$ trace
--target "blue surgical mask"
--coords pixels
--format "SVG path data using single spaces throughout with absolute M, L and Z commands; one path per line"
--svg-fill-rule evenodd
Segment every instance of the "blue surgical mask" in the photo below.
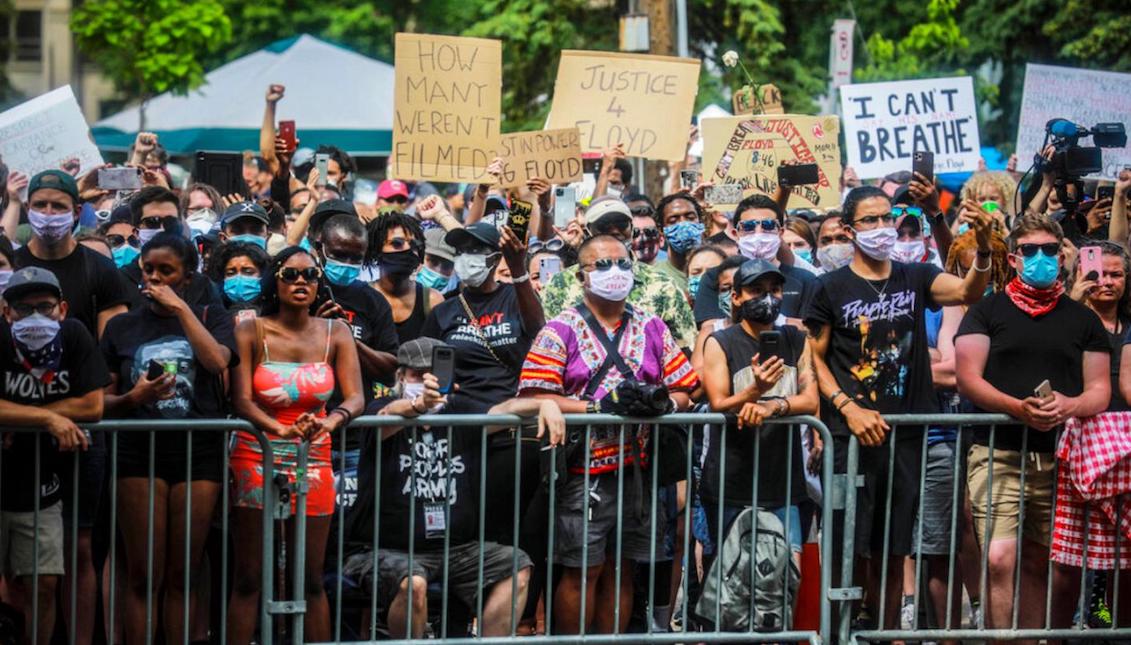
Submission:
M 239 242 L 253 244 L 266 251 L 266 239 L 257 235 L 251 234 L 243 234 L 234 236 L 228 238 L 228 242 Z
M 810 264 L 813 264 L 812 250 L 807 248 L 803 249 L 794 249 L 793 251 L 794 255 L 806 262 Z
M 693 300 L 694 299 L 698 291 L 702 275 L 697 275 L 688 277 L 688 288 L 689 294 Z
M 961 223 L 957 230 L 959 236 L 967 232 L 970 228 L 969 224 L 965 223 Z
M 434 289 L 441 291 L 449 284 L 450 278 L 438 273 L 426 266 L 422 266 L 419 270 L 416 277 L 416 282 L 424 287 Z
M 682 255 L 701 244 L 704 230 L 704 225 L 700 223 L 682 221 L 664 228 L 664 236 L 671 250 Z
M 334 260 L 327 259 L 324 269 L 327 278 L 331 284 L 339 286 L 345 286 L 356 280 L 360 274 L 362 267 L 360 264 L 349 264 L 338 262 Z
M 225 278 L 223 286 L 225 293 L 232 302 L 253 302 L 260 296 L 261 290 L 261 282 L 259 277 L 248 276 L 244 275 L 235 275 Z
M 303 237 L 298 246 L 309 253 L 312 253 L 313 251 L 312 245 L 307 237 Z
M 1022 264 L 1023 268 L 1020 275 L 1021 280 L 1032 287 L 1043 289 L 1052 286 L 1057 280 L 1059 273 L 1059 264 L 1057 256 L 1048 256 L 1039 251 L 1033 257 L 1022 257 Z
M 123 244 L 112 250 L 113 259 L 117 267 L 120 268 L 134 263 L 141 252 L 130 244 Z
M 732 311 L 731 294 L 728 290 L 727 292 L 720 293 L 718 297 L 718 304 L 720 309 L 724 314 L 727 319 L 730 319 Z

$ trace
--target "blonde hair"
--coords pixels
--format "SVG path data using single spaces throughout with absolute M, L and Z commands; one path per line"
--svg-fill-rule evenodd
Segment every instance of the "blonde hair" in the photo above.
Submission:
M 984 171 L 974 173 L 964 184 L 960 193 L 960 199 L 976 199 L 980 188 L 987 185 L 992 185 L 999 189 L 1002 195 L 1002 201 L 999 205 L 1000 209 L 1010 218 L 1016 215 L 1014 211 L 1014 196 L 1018 185 L 1009 174 L 1003 171 Z

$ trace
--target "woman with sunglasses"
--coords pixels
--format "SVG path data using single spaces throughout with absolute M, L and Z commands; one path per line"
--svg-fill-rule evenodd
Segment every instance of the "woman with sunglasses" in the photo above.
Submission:
M 400 343 L 419 338 L 425 321 L 430 311 L 444 301 L 443 295 L 435 289 L 419 284 L 414 278 L 423 260 L 425 244 L 423 230 L 415 217 L 398 212 L 389 212 L 369 222 L 368 228 L 368 246 L 364 260 L 366 265 L 376 264 L 379 271 L 379 279 L 371 285 L 389 302 Z
M 307 543 L 305 599 L 307 606 L 304 624 L 309 640 L 326 641 L 331 637 L 329 609 L 321 579 L 329 529 L 335 506 L 335 494 L 330 460 L 331 434 L 363 411 L 359 358 L 351 331 L 342 321 L 314 317 L 311 312 L 318 307 L 320 287 L 326 278 L 312 255 L 298 247 L 288 247 L 277 256 L 263 284 L 263 316 L 240 324 L 235 333 L 241 364 L 232 377 L 232 402 L 239 416 L 251 422 L 271 439 L 274 452 L 274 474 L 283 474 L 295 487 L 298 444 L 310 441 L 307 469 Z M 237 433 L 230 460 L 233 478 L 232 515 L 236 538 L 236 573 L 230 606 L 228 632 L 229 643 L 244 644 L 250 642 L 257 622 L 262 562 L 261 534 L 264 488 L 261 447 L 250 435 Z M 328 413 L 325 408 L 337 384 L 344 400 Z M 293 519 L 288 530 L 294 531 Z
M 128 219 L 112 219 L 97 229 L 98 233 L 105 237 L 111 249 L 112 258 L 119 269 L 131 264 L 135 264 L 140 254 L 140 243 L 137 230 Z

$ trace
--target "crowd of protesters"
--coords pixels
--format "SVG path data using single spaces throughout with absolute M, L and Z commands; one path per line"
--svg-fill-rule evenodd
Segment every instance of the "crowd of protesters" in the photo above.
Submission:
M 1019 173 L 979 171 L 945 200 L 933 177 L 903 172 L 866 185 L 846 168 L 842 202 L 821 210 L 787 211 L 791 185 L 724 209 L 706 200 L 707 183 L 680 186 L 677 163 L 665 194 L 647 194 L 619 147 L 605 151 L 591 190 L 580 185 L 574 217 L 555 226 L 553 185 L 539 178 L 510 191 L 488 182 L 441 192 L 427 183 L 382 180 L 375 205 L 352 201 L 358 167 L 346 152 L 325 145 L 326 177 L 313 167 L 312 153 L 274 137 L 274 110 L 286 89 L 270 86 L 261 149 L 245 165 L 246 194 L 225 196 L 204 182 L 174 186 L 158 137 L 139 133 L 126 164 L 139 168 L 145 186 L 129 193 L 98 188 L 95 172 L 78 177 L 60 168 L 29 175 L 8 167 L 0 227 L 0 422 L 6 429 L 0 466 L 0 597 L 46 645 L 60 625 L 79 642 L 141 643 L 161 629 L 167 641 L 256 640 L 263 580 L 264 462 L 306 500 L 305 587 L 288 592 L 305 603 L 305 636 L 329 641 L 336 620 L 326 593 L 343 579 L 361 596 L 377 588 L 378 621 L 391 636 L 426 635 L 440 585 L 487 636 L 538 632 L 543 608 L 555 634 L 697 628 L 704 616 L 673 616 L 683 580 L 694 594 L 742 510 L 757 506 L 777 516 L 794 556 L 822 530 L 843 545 L 844 517 L 820 527 L 819 463 L 825 447 L 844 473 L 851 436 L 860 443 L 854 542 L 863 597 L 852 609 L 856 626 L 894 628 L 908 619 L 900 600 L 915 593 L 913 558 L 921 558 L 930 621 L 959 627 L 964 597 L 991 627 L 1070 625 L 1087 566 L 1089 610 L 1100 615 L 1131 559 L 1120 553 L 1118 486 L 1103 479 L 1127 453 L 1108 448 L 1128 427 L 1131 370 L 1119 369 L 1131 318 L 1127 212 L 1131 197 L 1131 170 L 1121 171 L 1111 199 L 1084 198 L 1067 213 L 1050 170 L 1018 191 Z M 519 427 L 349 426 L 361 415 L 419 415 L 514 414 L 531 421 Z M 171 420 L 246 419 L 258 432 L 112 432 L 82 427 L 100 419 Z M 729 425 L 566 426 L 563 413 L 650 417 L 688 411 L 728 413 Z M 946 422 L 892 426 L 885 414 L 1001 413 L 1013 422 L 965 429 Z M 768 418 L 815 415 L 830 429 L 832 445 L 805 425 L 763 425 Z M 533 208 L 526 233 L 508 226 L 510 208 L 520 201 Z M 1082 469 L 1112 490 L 1089 498 L 1078 485 Z M 433 357 L 454 351 L 450 375 L 437 374 Z M 223 570 L 216 542 L 231 544 L 230 571 Z M 113 589 L 108 552 L 116 548 L 119 572 Z M 1046 593 L 1054 596 L 1051 625 L 1044 625 Z M 983 552 L 988 597 L 979 597 Z M 220 578 L 230 579 L 229 598 L 219 598 Z

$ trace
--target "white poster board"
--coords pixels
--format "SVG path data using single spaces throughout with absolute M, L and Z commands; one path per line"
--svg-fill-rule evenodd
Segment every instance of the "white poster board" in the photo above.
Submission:
M 69 85 L 67 85 L 20 104 L 0 114 L 0 156 L 9 169 L 30 175 L 49 169 L 58 169 L 64 161 L 70 158 L 78 158 L 80 165 L 79 176 L 104 163 L 90 135 L 88 126 Z
M 1100 123 L 1119 122 L 1131 127 L 1131 74 L 1032 64 L 1027 64 L 1023 97 L 1020 111 L 1016 150 L 1022 169 L 1026 168 L 1044 141 L 1046 124 L 1050 119 L 1062 118 L 1089 129 Z M 1102 152 L 1103 166 L 1102 178 L 1115 179 L 1120 169 L 1131 165 L 1131 144 L 1120 149 L 1104 148 Z M 1093 145 L 1090 138 L 1081 139 L 1081 145 Z
M 922 150 L 934 152 L 935 173 L 969 172 L 977 170 L 981 156 L 976 105 L 972 80 L 969 76 L 919 80 L 845 85 L 840 87 L 841 104 L 848 165 L 853 167 L 861 179 L 879 178 L 896 171 L 910 171 L 913 151 Z

